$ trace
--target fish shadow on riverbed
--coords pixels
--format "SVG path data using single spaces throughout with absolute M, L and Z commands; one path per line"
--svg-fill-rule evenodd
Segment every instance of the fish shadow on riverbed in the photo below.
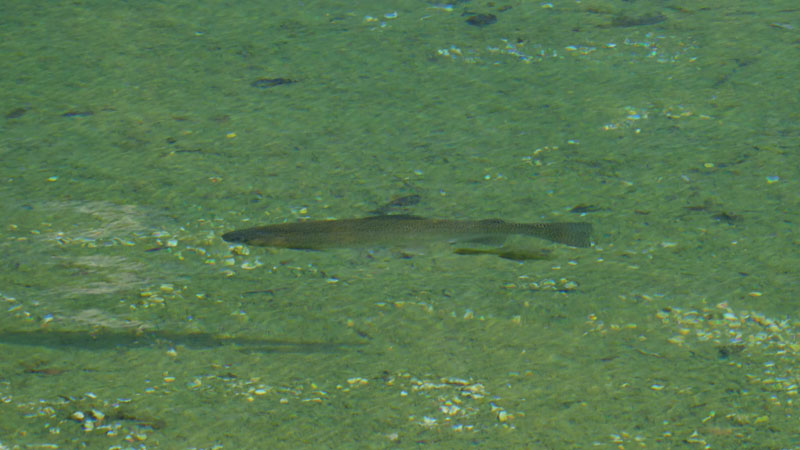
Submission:
M 207 349 L 234 346 L 241 351 L 255 353 L 332 353 L 366 345 L 364 342 L 334 342 L 302 341 L 240 337 L 227 337 L 209 333 L 197 332 L 149 331 L 144 332 L 103 330 L 97 331 L 70 331 L 41 329 L 24 331 L 0 331 L 0 343 L 11 345 L 20 345 L 58 349 L 72 348 L 86 350 L 101 350 L 152 347 L 162 345 L 180 346 L 192 349 Z

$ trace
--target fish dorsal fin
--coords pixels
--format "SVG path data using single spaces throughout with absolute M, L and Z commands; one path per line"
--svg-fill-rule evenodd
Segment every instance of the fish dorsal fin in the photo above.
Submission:
M 364 218 L 363 220 L 378 221 L 385 221 L 390 220 L 388 221 L 403 220 L 425 220 L 425 218 L 420 216 L 401 214 L 395 215 L 384 215 L 372 216 Z
M 490 225 L 495 224 L 502 224 L 506 223 L 505 221 L 501 219 L 494 218 L 492 219 L 485 219 L 478 221 L 482 224 L 486 224 Z

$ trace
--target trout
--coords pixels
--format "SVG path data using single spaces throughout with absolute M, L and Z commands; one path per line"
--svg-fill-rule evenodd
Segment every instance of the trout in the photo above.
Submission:
M 510 235 L 527 235 L 575 247 L 589 247 L 592 225 L 583 222 L 531 223 L 512 223 L 497 219 L 490 219 L 473 221 L 461 220 L 429 219 L 411 215 L 383 215 L 372 217 L 276 224 L 232 231 L 221 235 L 226 242 L 269 247 L 310 250 L 322 250 L 330 248 L 351 248 L 401 246 L 415 246 L 432 242 L 468 242 L 500 244 Z

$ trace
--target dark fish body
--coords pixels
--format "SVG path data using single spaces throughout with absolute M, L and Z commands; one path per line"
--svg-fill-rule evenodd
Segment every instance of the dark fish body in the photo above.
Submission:
M 225 241 L 250 245 L 297 249 L 319 250 L 333 248 L 415 245 L 439 241 L 451 241 L 500 242 L 509 235 L 528 235 L 576 247 L 589 247 L 592 225 L 588 223 L 565 222 L 557 223 L 512 223 L 497 219 L 490 219 L 477 221 L 430 219 L 409 215 L 387 215 L 363 218 L 298 222 L 270 225 L 233 231 L 221 236 Z

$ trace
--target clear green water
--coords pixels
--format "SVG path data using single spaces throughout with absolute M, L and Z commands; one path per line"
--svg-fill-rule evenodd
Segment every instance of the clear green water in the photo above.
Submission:
M 638 2 L 462 3 L 449 11 L 421 2 L 254 2 L 248 6 L 213 2 L 113 2 L 3 3 L 0 118 L 0 295 L 0 441 L 5 448 L 522 448 L 797 448 L 798 316 L 798 115 L 796 46 L 800 17 L 792 2 L 681 2 L 666 4 Z M 407 259 L 390 250 L 311 252 L 231 248 L 218 237 L 233 228 L 302 218 L 359 217 L 397 195 L 421 194 L 413 213 L 431 217 L 526 221 L 587 220 L 596 226 L 594 249 L 572 249 L 528 241 L 554 250 L 553 260 L 517 263 L 490 256 L 458 256 L 439 246 Z M 464 12 L 496 14 L 498 22 L 481 28 L 466 24 Z M 621 27 L 615 17 L 644 18 L 659 14 L 667 19 L 657 24 Z M 250 83 L 266 77 L 296 81 L 260 90 Z M 594 205 L 584 217 L 568 211 L 577 205 Z

